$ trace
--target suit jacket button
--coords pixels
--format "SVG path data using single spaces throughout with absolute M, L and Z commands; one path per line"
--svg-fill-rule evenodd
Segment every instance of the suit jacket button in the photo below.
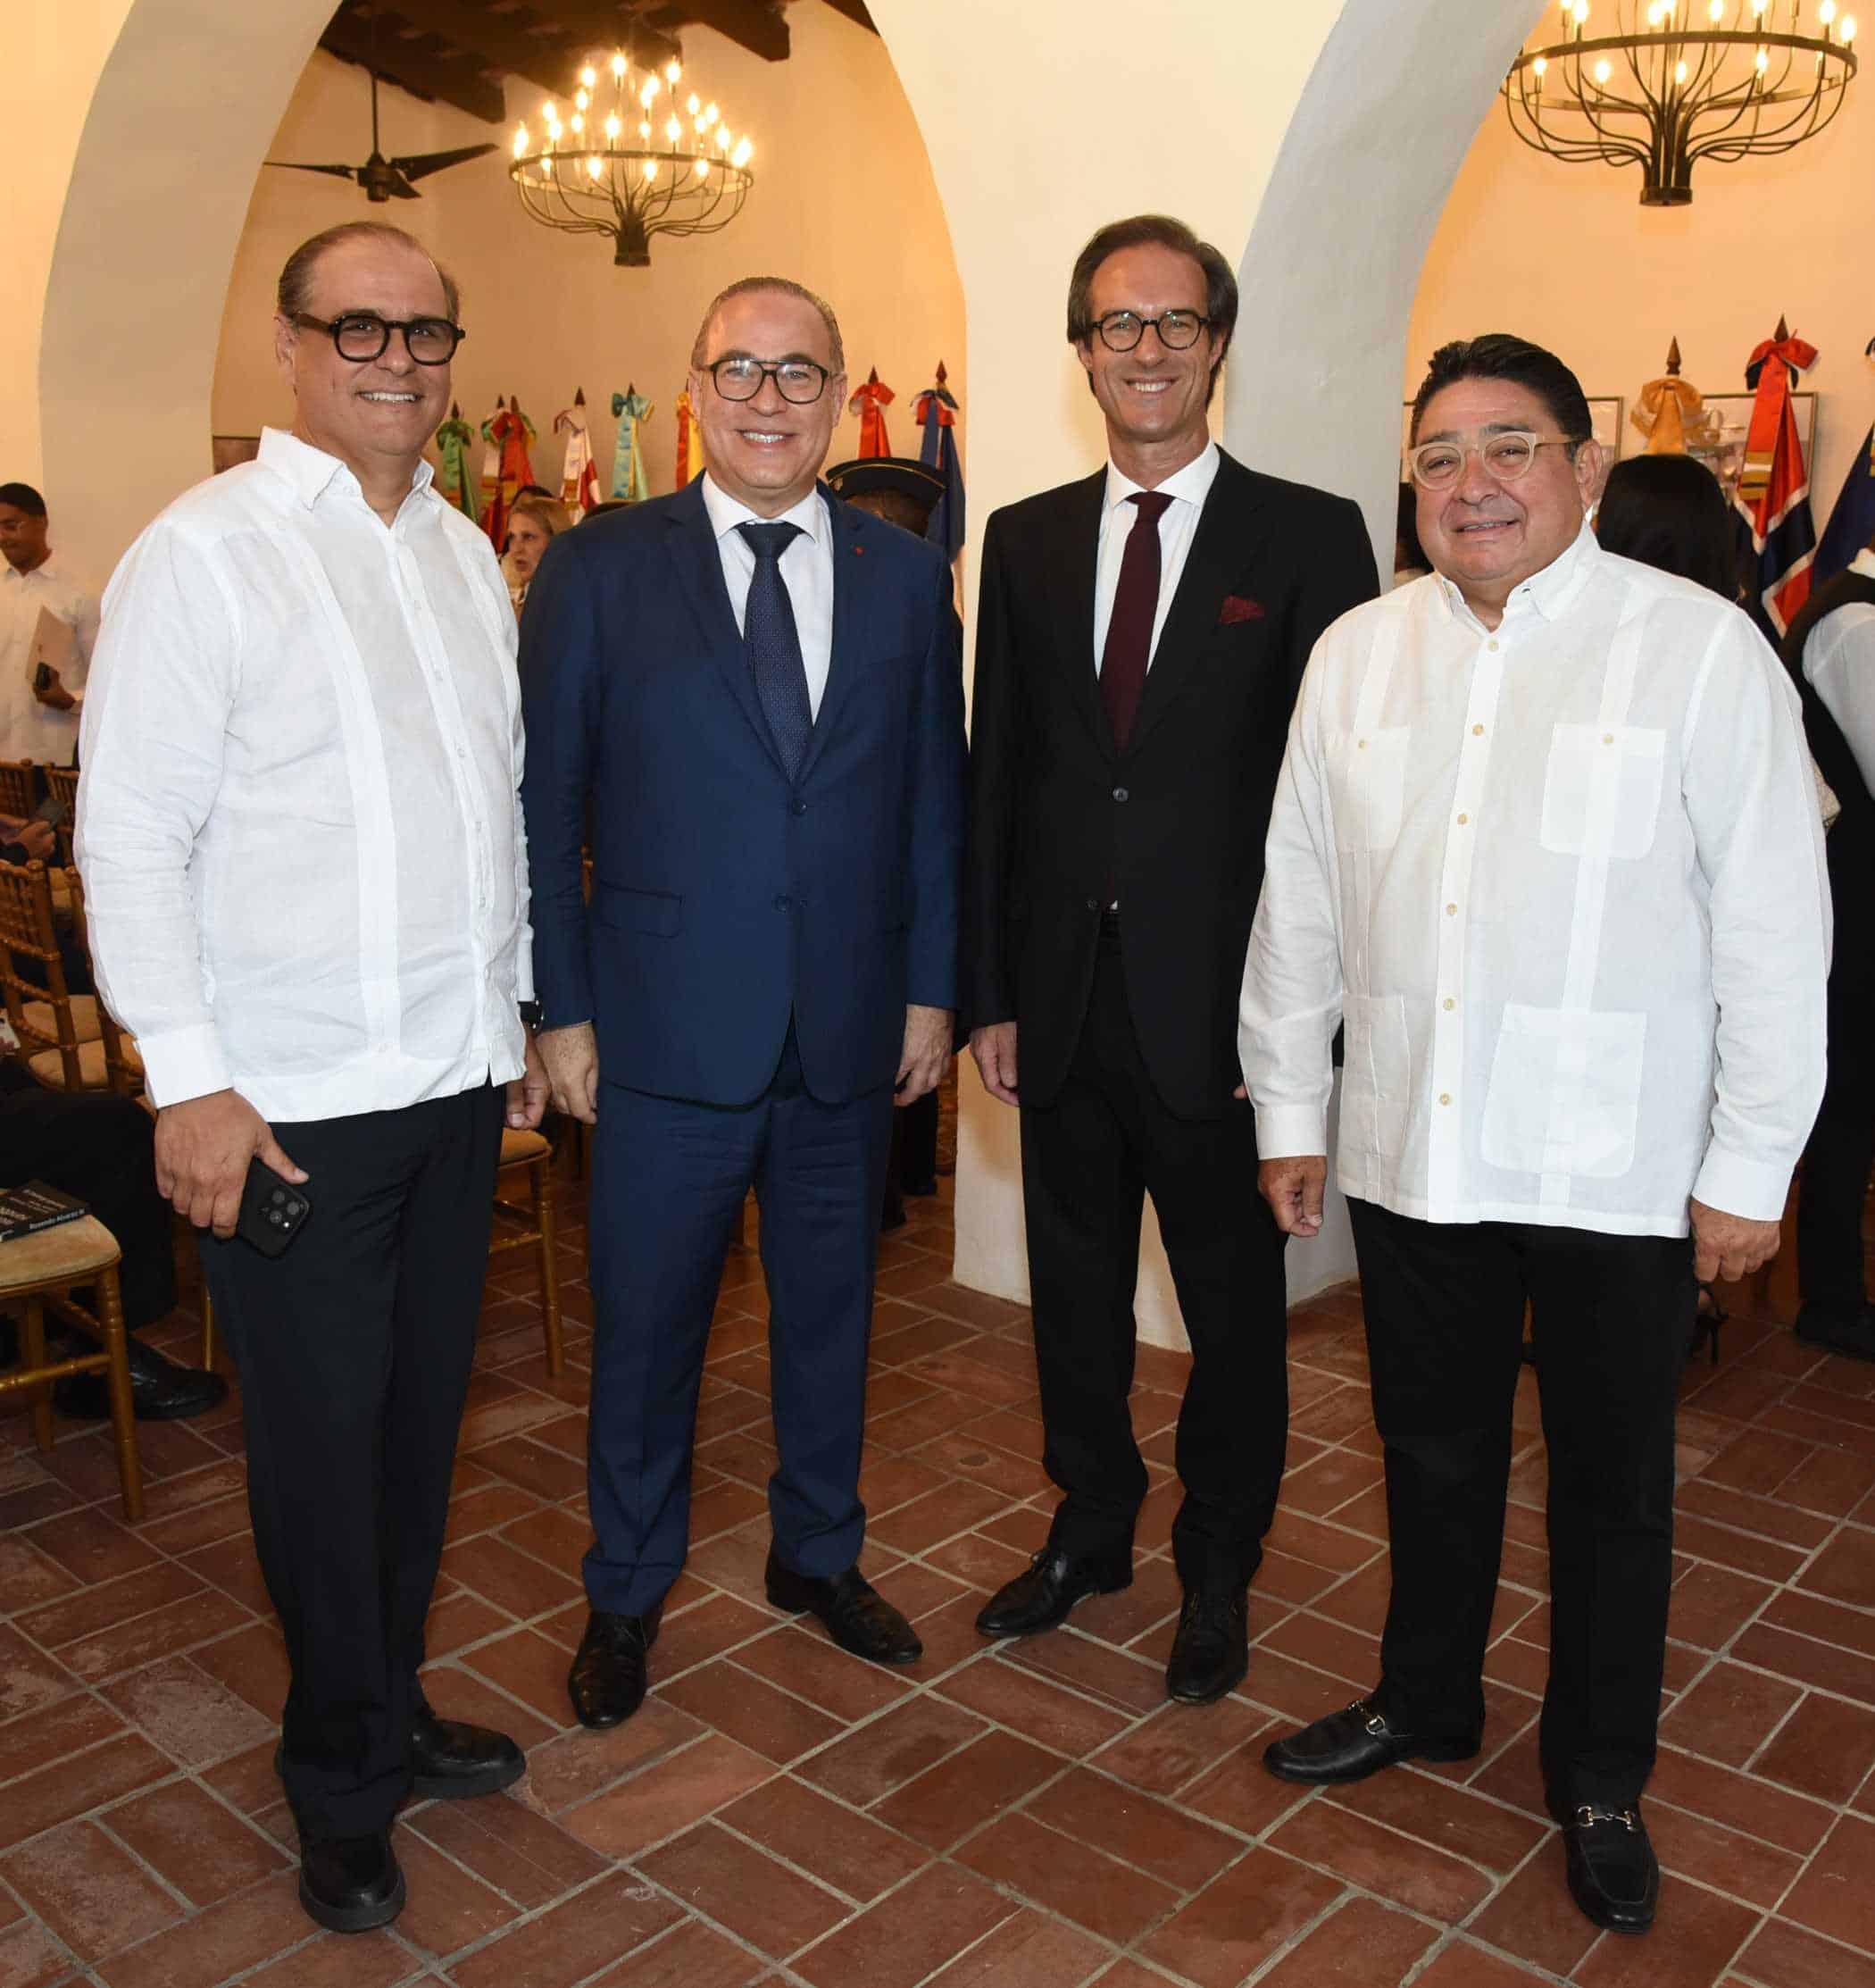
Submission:
M 1089 897 L 1085 901 L 1086 909 L 1090 912 L 1098 912 L 1100 908 L 1099 900 L 1095 898 Z
M 796 798 L 791 805 L 791 811 L 794 815 L 798 816 L 804 815 L 807 811 L 807 803 L 803 799 Z
M 1129 798 L 1129 790 L 1123 786 L 1115 788 L 1112 791 L 1112 798 L 1117 803 L 1126 803 Z
M 788 894 L 777 894 L 773 900 L 773 907 L 779 911 L 785 911 L 790 908 L 792 900 Z

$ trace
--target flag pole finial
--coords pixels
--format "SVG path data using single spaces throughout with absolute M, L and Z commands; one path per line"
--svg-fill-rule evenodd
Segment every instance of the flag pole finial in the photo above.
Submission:
M 1680 373 L 1682 362 L 1680 350 L 1675 335 L 1671 340 L 1665 363 L 1665 372 L 1670 376 L 1677 376 Z
M 584 406 L 586 402 L 582 386 L 576 388 L 576 392 L 573 404 L 577 406 Z
M 1791 336 L 1786 317 L 1781 312 L 1774 336 L 1779 342 L 1786 340 Z

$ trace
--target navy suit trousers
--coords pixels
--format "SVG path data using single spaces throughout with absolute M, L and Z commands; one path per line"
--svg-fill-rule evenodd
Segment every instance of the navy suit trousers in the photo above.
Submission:
M 858 1485 L 879 1204 L 894 1110 L 889 1088 L 840 1104 L 822 1103 L 806 1091 L 792 1027 L 769 1090 L 748 1107 L 716 1107 L 603 1083 L 594 1145 L 590 1275 L 596 1307 L 588 1459 L 589 1505 L 596 1539 L 583 1563 L 589 1603 L 598 1611 L 644 1615 L 675 1583 L 687 1556 L 692 1448 L 704 1359 L 724 1258 L 746 1195 L 753 1185 L 760 1211 L 760 1249 L 770 1299 L 771 1391 L 779 1466 L 768 1486 L 774 1541 L 781 1561 L 804 1575 L 830 1579 L 857 1561 L 865 1527 Z

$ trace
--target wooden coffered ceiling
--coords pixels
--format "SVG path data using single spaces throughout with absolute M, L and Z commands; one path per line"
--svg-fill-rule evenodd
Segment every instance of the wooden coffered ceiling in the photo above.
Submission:
M 681 51 L 680 29 L 694 23 L 714 29 L 765 60 L 782 61 L 789 54 L 789 27 L 782 0 L 343 0 L 320 39 L 320 47 L 344 60 L 360 64 L 421 99 L 445 102 L 493 125 L 504 121 L 503 79 L 512 74 L 550 94 L 565 95 L 576 68 L 596 50 L 629 42 L 638 62 L 661 63 Z M 873 27 L 863 0 L 824 0 L 839 13 L 868 29 Z

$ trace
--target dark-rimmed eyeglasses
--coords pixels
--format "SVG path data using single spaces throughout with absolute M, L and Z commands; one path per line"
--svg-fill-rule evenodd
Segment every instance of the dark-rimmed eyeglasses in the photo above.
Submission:
M 429 316 L 404 321 L 388 321 L 370 313 L 349 313 L 327 322 L 305 313 L 295 313 L 289 321 L 298 329 L 321 332 L 331 338 L 338 356 L 353 363 L 364 363 L 379 358 L 387 349 L 393 332 L 401 333 L 412 361 L 425 366 L 447 364 L 467 332 L 446 318 Z
M 1544 438 L 1532 431 L 1503 430 L 1489 435 L 1471 445 L 1454 440 L 1430 440 L 1408 451 L 1407 460 L 1414 480 L 1423 489 L 1434 490 L 1450 488 L 1460 480 L 1467 455 L 1475 449 L 1488 474 L 1499 482 L 1516 482 L 1528 474 L 1541 447 L 1574 447 L 1569 438 Z
M 1204 314 L 1187 310 L 1173 310 L 1154 317 L 1144 317 L 1128 311 L 1112 312 L 1096 321 L 1094 328 L 1107 348 L 1119 354 L 1136 349 L 1147 329 L 1156 330 L 1161 344 L 1170 350 L 1185 350 L 1195 345 L 1211 321 Z
M 810 361 L 793 359 L 769 364 L 749 357 L 730 356 L 720 360 L 704 369 L 711 374 L 718 396 L 730 402 L 746 402 L 757 397 L 765 379 L 772 379 L 782 398 L 793 405 L 810 405 L 821 399 L 830 376 L 828 369 Z

